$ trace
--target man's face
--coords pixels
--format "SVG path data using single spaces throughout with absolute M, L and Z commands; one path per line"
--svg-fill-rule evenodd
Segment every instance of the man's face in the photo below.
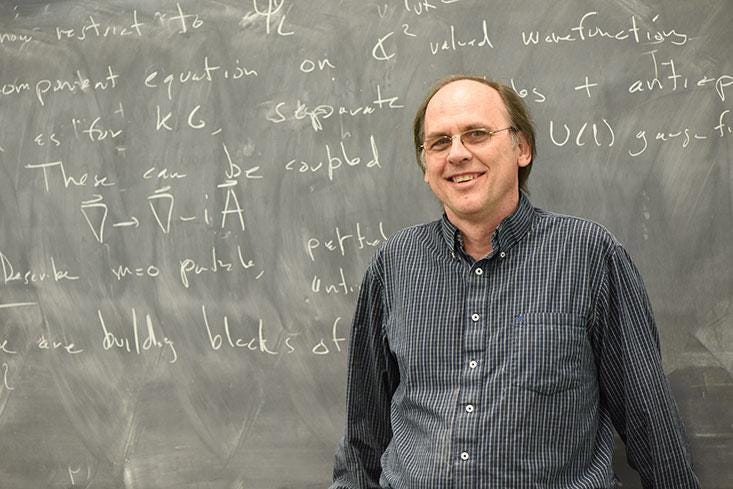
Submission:
M 435 155 L 425 153 L 425 169 L 424 180 L 442 203 L 449 219 L 455 224 L 461 222 L 480 223 L 495 220 L 497 215 L 503 217 L 515 210 L 518 200 L 518 168 L 530 164 L 531 151 L 522 134 L 516 134 L 517 144 L 513 144 L 512 131 L 502 131 L 493 135 L 487 143 L 471 150 L 465 147 L 457 136 L 445 154 Z M 425 112 L 424 131 L 426 140 L 442 135 L 452 136 L 473 128 L 502 129 L 511 125 L 500 95 L 491 87 L 472 80 L 459 80 L 442 87 L 430 101 Z

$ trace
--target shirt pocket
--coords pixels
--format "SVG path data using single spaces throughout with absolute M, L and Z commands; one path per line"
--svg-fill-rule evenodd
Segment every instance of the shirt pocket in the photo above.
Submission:
M 528 313 L 516 315 L 508 329 L 510 348 L 510 369 L 512 380 L 518 387 L 543 395 L 553 395 L 579 387 L 592 376 L 592 354 L 586 331 L 586 324 L 583 316 L 569 313 Z

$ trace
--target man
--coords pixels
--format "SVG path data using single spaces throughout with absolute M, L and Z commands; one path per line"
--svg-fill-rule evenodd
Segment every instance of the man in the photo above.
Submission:
M 523 102 L 509 87 L 475 77 L 457 76 L 441 81 L 418 110 L 414 127 L 417 156 L 426 182 L 445 208 L 441 220 L 399 231 L 378 250 L 365 275 L 353 323 L 350 349 L 345 433 L 337 452 L 333 488 L 360 488 L 497 488 L 608 489 L 618 487 L 612 468 L 614 427 L 625 441 L 629 461 L 638 471 L 645 488 L 666 489 L 698 488 L 677 410 L 661 365 L 657 331 L 641 278 L 622 246 L 602 227 L 586 220 L 554 214 L 533 207 L 523 192 L 535 152 L 534 131 Z

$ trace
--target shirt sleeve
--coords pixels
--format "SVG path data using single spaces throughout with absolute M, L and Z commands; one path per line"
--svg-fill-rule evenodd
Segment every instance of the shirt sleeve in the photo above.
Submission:
M 379 488 L 381 469 L 380 459 L 392 437 L 390 414 L 391 399 L 400 378 L 395 360 L 389 349 L 383 326 L 385 319 L 383 286 L 373 261 L 366 273 L 362 283 L 352 326 L 348 363 L 347 400 L 345 430 L 336 452 L 332 489 L 356 489 Z
M 609 255 L 606 272 L 602 278 L 597 301 L 594 333 L 602 408 L 606 408 L 616 429 L 626 446 L 627 458 L 631 466 L 638 470 L 644 489 L 699 489 L 699 483 L 693 471 L 684 431 L 670 387 L 662 368 L 658 334 L 649 300 L 639 273 L 626 252 L 621 246 L 616 246 Z

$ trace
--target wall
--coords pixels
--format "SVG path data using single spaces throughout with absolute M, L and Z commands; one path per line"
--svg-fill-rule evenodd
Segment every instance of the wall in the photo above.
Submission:
M 436 218 L 441 213 L 413 160 L 410 125 L 416 107 L 433 80 L 452 72 L 481 73 L 514 86 L 530 106 L 538 127 L 538 155 L 530 182 L 533 204 L 603 222 L 627 247 L 645 277 L 659 323 L 664 357 L 705 488 L 731 487 L 733 365 L 732 186 L 731 163 L 733 76 L 733 7 L 727 1 L 528 2 L 409 0 L 391 2 L 266 0 L 138 1 L 61 0 L 52 2 L 3 2 L 0 6 L 0 263 L 0 479 L 2 487 L 177 488 L 324 488 L 343 423 L 346 337 L 361 276 L 376 245 L 400 227 Z M 625 487 L 640 487 L 619 446 L 617 466 Z

